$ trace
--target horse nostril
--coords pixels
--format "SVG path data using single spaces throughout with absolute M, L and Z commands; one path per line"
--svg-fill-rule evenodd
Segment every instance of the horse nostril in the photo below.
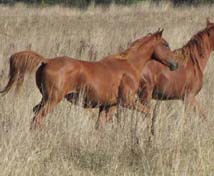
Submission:
M 173 71 L 177 69 L 178 67 L 178 63 L 176 62 L 171 62 L 169 67 L 171 71 Z

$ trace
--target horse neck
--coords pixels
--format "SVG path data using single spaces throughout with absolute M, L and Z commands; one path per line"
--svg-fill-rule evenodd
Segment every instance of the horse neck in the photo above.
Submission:
M 197 47 L 195 46 L 196 53 L 194 54 L 193 54 L 192 58 L 194 59 L 197 66 L 201 71 L 203 73 L 207 64 L 208 60 L 209 60 L 210 56 L 212 50 L 211 50 L 209 42 L 208 43 L 204 41 L 203 40 L 203 45 L 202 52 L 199 51 L 199 47 Z
M 173 52 L 178 53 L 176 57 L 179 62 L 183 62 L 184 67 L 186 67 L 188 65 L 192 65 L 196 68 L 194 69 L 198 69 L 203 73 L 207 64 L 209 58 L 212 50 L 211 51 L 210 42 L 204 41 L 204 38 L 200 47 L 198 44 L 189 42 L 182 48 L 178 49 Z
M 129 63 L 131 63 L 134 67 L 140 71 L 141 71 L 147 61 L 151 58 L 153 50 L 152 48 L 147 50 L 146 49 L 142 49 L 144 50 L 140 52 L 135 52 L 131 53 L 127 59 Z
M 211 51 L 210 49 L 209 52 L 208 50 L 204 58 L 203 59 L 199 59 L 201 60 L 199 61 L 201 66 L 201 71 L 204 72 L 205 68 L 210 57 Z

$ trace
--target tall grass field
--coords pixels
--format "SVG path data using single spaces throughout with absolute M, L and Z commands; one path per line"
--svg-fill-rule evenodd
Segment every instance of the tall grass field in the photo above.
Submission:
M 80 106 L 73 105 L 65 100 L 58 105 L 44 120 L 44 127 L 39 130 L 30 131 L 30 123 L 33 117 L 32 107 L 39 103 L 41 96 L 35 84 L 35 75 L 28 76 L 20 93 L 17 95 L 12 91 L 0 98 L 0 176 L 91 176 L 96 175 L 107 176 L 116 176 L 120 175 L 127 176 L 137 175 L 142 176 L 214 176 L 214 57 L 212 53 L 205 71 L 203 87 L 197 98 L 206 111 L 208 120 L 203 122 L 197 112 L 185 112 L 185 107 L 182 101 L 151 101 L 152 113 L 148 116 L 138 112 L 119 107 L 117 115 L 122 120 L 118 123 L 115 115 L 113 123 L 106 124 L 103 129 L 95 130 L 95 125 L 98 114 L 98 109 L 89 110 L 81 108 L 81 99 Z M 116 53 L 128 47 L 131 42 L 151 32 L 157 31 L 159 27 L 164 28 L 163 37 L 169 42 L 171 49 L 181 48 L 194 34 L 206 27 L 206 18 L 209 17 L 210 21 L 214 23 L 214 5 L 208 5 L 195 7 L 189 6 L 174 7 L 168 3 L 163 3 L 158 6 L 147 3 L 140 3 L 136 5 L 122 6 L 113 4 L 107 8 L 90 5 L 88 9 L 83 10 L 58 6 L 46 7 L 31 7 L 21 4 L 13 6 L 0 6 L 0 90 L 4 87 L 8 80 L 9 58 L 14 52 L 30 49 L 35 51 L 48 58 L 65 55 L 79 59 L 92 61 L 101 59 L 105 56 Z M 150 136 L 151 120 L 154 115 L 156 118 L 154 132 L 154 136 Z

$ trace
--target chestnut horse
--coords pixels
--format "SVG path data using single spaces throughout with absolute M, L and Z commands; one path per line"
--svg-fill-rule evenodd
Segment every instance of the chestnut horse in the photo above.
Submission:
M 130 48 L 118 55 L 109 56 L 97 62 L 92 62 L 82 61 L 66 57 L 61 57 L 50 59 L 47 63 L 43 63 L 38 69 L 36 75 L 36 82 L 39 89 L 42 94 L 42 100 L 38 105 L 34 107 L 36 114 L 33 120 L 33 126 L 35 127 L 40 126 L 42 120 L 47 114 L 50 111 L 65 97 L 72 95 L 76 99 L 81 92 L 84 92 L 84 107 L 94 108 L 95 107 L 99 107 L 99 114 L 97 124 L 99 126 L 106 122 L 117 104 L 118 98 L 118 91 L 121 80 L 124 74 L 129 75 L 133 80 L 137 80 L 133 86 L 136 91 L 139 86 L 140 76 L 140 72 L 147 61 L 153 58 L 169 66 L 173 70 L 177 68 L 177 63 L 172 61 L 173 55 L 171 51 L 167 46 L 168 44 L 162 37 L 162 30 L 155 33 L 142 38 L 134 42 L 133 43 Z M 129 108 L 137 109 L 134 104 L 129 104 Z M 144 108 L 142 105 L 138 110 L 144 112 Z M 116 58 L 122 58 L 120 59 L 114 59 Z
M 169 69 L 169 68 L 160 63 L 153 60 L 148 61 L 145 66 L 142 70 L 141 75 L 141 80 L 139 92 L 139 96 L 142 102 L 145 106 L 149 103 L 151 99 L 162 100 L 171 100 L 180 99 L 186 102 L 186 109 L 193 108 L 197 108 L 200 114 L 205 118 L 206 117 L 202 109 L 196 99 L 196 95 L 198 94 L 202 87 L 203 83 L 203 73 L 206 66 L 211 53 L 214 49 L 214 24 L 207 21 L 207 27 L 192 37 L 182 48 L 174 50 L 175 56 L 179 61 L 183 63 L 178 69 L 172 72 Z M 154 124 L 154 118 L 153 120 Z
M 35 116 L 34 116 L 32 125 L 35 127 L 40 126 L 43 118 L 64 98 L 68 99 L 70 101 L 75 102 L 81 92 L 84 92 L 84 107 L 94 108 L 95 107 L 99 107 L 99 115 L 97 124 L 100 125 L 106 122 L 118 101 L 118 92 L 120 83 L 123 75 L 127 75 L 136 81 L 134 87 L 137 94 L 137 88 L 139 87 L 140 73 L 143 67 L 148 60 L 155 59 L 168 66 L 172 70 L 177 69 L 177 64 L 172 59 L 174 55 L 168 47 L 168 43 L 162 37 L 162 30 L 146 36 L 133 42 L 129 48 L 120 54 L 109 56 L 97 62 L 90 62 L 78 60 L 68 57 L 59 57 L 48 59 L 41 58 L 40 63 L 32 61 L 30 62 L 31 68 L 34 68 L 41 64 L 37 70 L 36 75 L 36 83 L 42 95 L 42 99 L 40 103 L 34 107 Z M 138 110 L 143 112 L 145 107 L 141 106 Z M 131 108 L 135 108 L 133 103 Z

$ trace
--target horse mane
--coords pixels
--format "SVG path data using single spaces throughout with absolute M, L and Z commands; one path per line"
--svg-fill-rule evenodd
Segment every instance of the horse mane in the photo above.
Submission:
M 134 51 L 138 50 L 154 36 L 155 36 L 160 32 L 158 31 L 154 33 L 149 33 L 145 36 L 136 40 L 130 44 L 130 47 L 118 54 L 114 55 L 113 56 L 113 57 L 117 59 L 121 59 L 124 60 L 129 59 L 129 54 L 133 52 Z M 111 57 L 112 57 L 112 56 L 108 56 Z
M 210 27 L 207 27 L 204 29 L 195 34 L 183 47 L 175 50 L 174 51 L 176 59 L 177 60 L 180 62 L 186 63 L 188 59 L 192 59 L 190 60 L 194 63 L 193 64 L 197 63 L 197 60 L 202 57 L 202 59 L 205 55 L 206 49 L 210 49 L 210 45 L 205 40 L 205 38 L 209 38 L 210 32 L 212 30 L 214 30 L 214 26 Z

